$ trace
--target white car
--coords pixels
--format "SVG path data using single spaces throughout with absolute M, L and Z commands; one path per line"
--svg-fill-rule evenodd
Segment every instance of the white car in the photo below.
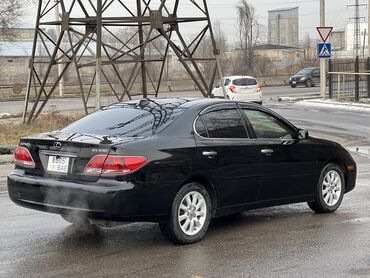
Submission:
M 256 78 L 249 76 L 227 76 L 222 79 L 226 90 L 227 97 L 231 100 L 241 101 L 254 102 L 262 104 L 262 92 L 261 87 L 257 82 Z M 219 81 L 211 93 L 212 97 L 219 98 L 224 98 L 223 91 Z

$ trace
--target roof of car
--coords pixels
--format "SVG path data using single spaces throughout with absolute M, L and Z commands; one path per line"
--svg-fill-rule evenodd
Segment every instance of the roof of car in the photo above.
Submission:
M 205 107 L 209 105 L 220 103 L 237 103 L 229 100 L 222 99 L 206 98 L 182 98 L 160 98 L 152 99 L 148 98 L 146 99 L 141 99 L 131 100 L 119 103 L 113 104 L 105 108 L 106 109 L 118 107 L 122 106 L 126 104 L 137 105 L 145 106 L 154 104 L 156 106 L 160 107 L 171 106 L 172 108 L 187 109 L 195 107 Z
M 256 79 L 255 77 L 246 75 L 236 75 L 232 76 L 226 76 L 223 78 L 234 79 L 247 78 Z
M 311 67 L 307 68 L 303 68 L 309 70 L 319 69 L 319 67 Z

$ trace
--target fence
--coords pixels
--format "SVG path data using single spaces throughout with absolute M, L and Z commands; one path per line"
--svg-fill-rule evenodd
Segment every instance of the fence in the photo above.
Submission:
M 358 57 L 354 59 L 343 59 L 329 60 L 329 83 L 329 98 L 337 98 L 348 99 L 358 101 L 362 99 L 370 98 L 370 58 L 365 59 L 361 59 L 361 61 Z

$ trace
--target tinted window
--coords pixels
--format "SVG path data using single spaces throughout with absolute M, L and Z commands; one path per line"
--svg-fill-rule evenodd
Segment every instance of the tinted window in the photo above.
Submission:
M 261 111 L 249 110 L 243 110 L 252 126 L 255 132 L 257 138 L 272 139 L 294 139 L 294 131 L 287 126 L 279 120 L 272 116 Z
M 230 109 L 222 109 L 210 112 L 202 116 L 203 121 L 206 126 L 210 138 L 246 138 L 248 137 L 242 121 L 236 109 Z
M 296 74 L 299 75 L 306 75 L 310 74 L 312 70 L 308 69 L 304 69 L 300 71 Z
M 314 70 L 313 73 L 313 75 L 320 75 L 320 70 Z
M 234 85 L 237 86 L 250 86 L 257 85 L 257 81 L 255 79 L 247 78 L 244 78 L 240 79 L 235 79 L 233 82 Z
M 230 79 L 226 79 L 224 85 L 224 86 L 228 86 L 230 84 L 231 80 Z
M 196 122 L 195 125 L 195 129 L 198 134 L 203 137 L 208 137 L 208 134 L 206 129 L 201 118 L 199 117 Z
M 129 103 L 122 103 L 110 106 L 87 116 L 63 129 L 62 132 L 75 133 L 82 133 L 119 136 L 132 137 L 141 137 L 150 136 L 163 130 L 177 119 L 187 108 L 179 107 L 186 102 L 168 103 L 163 103 L 146 100 L 142 101 Z

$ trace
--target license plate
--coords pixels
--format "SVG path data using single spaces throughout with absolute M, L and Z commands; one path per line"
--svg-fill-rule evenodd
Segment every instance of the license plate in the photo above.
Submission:
M 49 156 L 48 165 L 47 169 L 49 172 L 53 172 L 67 174 L 69 169 L 69 164 L 70 158 L 66 157 L 53 156 Z
M 296 84 L 296 81 L 293 81 L 292 84 Z

